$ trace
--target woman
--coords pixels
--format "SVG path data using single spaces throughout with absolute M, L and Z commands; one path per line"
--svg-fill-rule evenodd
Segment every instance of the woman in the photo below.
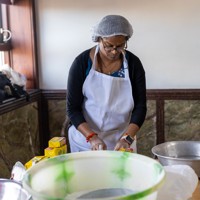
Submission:
M 81 53 L 74 61 L 70 69 L 68 80 L 67 93 L 67 113 L 72 125 L 69 129 L 68 134 L 70 144 L 71 152 L 85 151 L 90 150 L 119 150 L 123 148 L 127 149 L 134 145 L 134 139 L 137 132 L 143 124 L 146 114 L 146 92 L 145 73 L 142 65 L 139 59 L 130 52 L 126 50 L 128 39 L 132 36 L 133 32 L 132 27 L 126 18 L 118 15 L 107 15 L 94 28 L 92 38 L 94 42 L 99 42 L 96 46 Z

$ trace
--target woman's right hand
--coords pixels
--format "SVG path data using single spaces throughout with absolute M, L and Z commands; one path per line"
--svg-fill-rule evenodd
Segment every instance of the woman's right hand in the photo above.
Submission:
M 91 145 L 91 150 L 106 150 L 107 148 L 107 147 L 103 140 L 98 137 L 98 135 L 96 135 L 92 137 L 89 141 Z

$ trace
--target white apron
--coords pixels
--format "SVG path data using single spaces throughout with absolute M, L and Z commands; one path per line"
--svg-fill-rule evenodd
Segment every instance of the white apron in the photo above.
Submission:
M 99 46 L 97 46 L 95 52 L 93 64 L 91 69 L 83 85 L 82 91 L 84 96 L 83 108 L 82 106 L 84 116 L 91 129 L 99 135 L 97 136 L 104 141 L 107 146 L 107 150 L 113 150 L 117 142 L 122 135 L 126 130 L 130 122 L 131 113 L 134 107 L 134 103 L 132 93 L 132 89 L 129 77 L 128 66 L 124 53 L 123 54 L 123 62 L 125 73 L 125 78 L 113 77 L 99 72 L 95 70 L 96 56 L 99 50 Z M 73 126 L 71 126 L 68 133 L 69 137 L 71 152 L 84 151 L 91 150 L 91 144 L 86 142 L 86 138 Z M 132 146 L 135 152 L 136 150 L 136 141 Z

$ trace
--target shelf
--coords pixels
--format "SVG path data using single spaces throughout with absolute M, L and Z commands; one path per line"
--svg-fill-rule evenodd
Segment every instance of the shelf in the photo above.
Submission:
M 2 103 L 0 103 L 0 115 L 1 115 L 8 112 L 12 111 L 21 107 L 29 104 L 36 101 L 39 101 L 41 97 L 41 90 L 39 89 L 32 89 L 27 91 L 30 96 L 29 101 L 27 101 L 25 96 L 17 99 L 15 98 L 11 98 L 6 100 Z
M 8 51 L 12 49 L 12 46 L 10 40 L 9 42 L 1 43 L 0 44 L 0 51 Z

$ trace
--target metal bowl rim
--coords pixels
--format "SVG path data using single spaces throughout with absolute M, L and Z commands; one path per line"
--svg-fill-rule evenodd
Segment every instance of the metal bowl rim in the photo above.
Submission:
M 0 184 L 7 183 L 12 183 L 10 184 L 17 186 L 15 187 L 19 187 L 17 188 L 24 193 L 27 197 L 27 199 L 31 199 L 30 198 L 31 195 L 27 192 L 29 191 L 26 191 L 23 187 L 22 183 L 18 182 L 14 180 L 4 178 L 0 178 Z
M 5 183 L 3 182 L 16 184 L 19 185 L 21 188 L 22 186 L 22 184 L 21 183 L 11 179 L 1 178 L 0 179 L 0 183 Z
M 187 158 L 183 158 L 173 157 L 165 155 L 161 155 L 155 152 L 155 148 L 156 149 L 159 147 L 164 146 L 168 144 L 175 143 L 173 144 L 184 143 L 195 143 L 200 145 L 200 141 L 170 141 L 166 142 L 159 144 L 155 146 L 151 149 L 152 153 L 159 158 L 171 159 L 172 160 L 187 161 L 193 161 L 195 162 L 200 161 L 200 157 L 196 159 L 192 158 L 194 159 Z

